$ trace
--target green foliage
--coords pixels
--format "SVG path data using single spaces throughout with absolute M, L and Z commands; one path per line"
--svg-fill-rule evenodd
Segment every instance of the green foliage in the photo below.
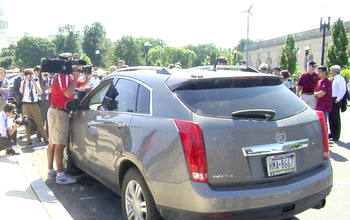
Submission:
M 328 66 L 339 65 L 343 67 L 345 67 L 349 65 L 348 58 L 349 58 L 348 54 L 347 49 L 349 42 L 349 36 L 347 35 L 345 26 L 343 21 L 339 18 L 332 26 L 331 30 L 333 31 L 331 33 L 333 41 L 333 44 L 329 46 L 328 51 L 328 56 L 326 59 Z
M 342 69 L 340 74 L 346 78 L 347 82 L 350 82 L 350 68 L 344 68 Z
M 197 56 L 194 52 L 190 50 L 185 48 L 165 47 L 158 46 L 154 48 L 153 48 L 148 52 L 148 56 L 150 65 L 167 66 L 170 64 L 174 64 L 178 62 L 180 62 L 183 68 L 188 68 L 192 67 L 193 63 Z
M 41 59 L 44 57 L 50 57 L 55 55 L 56 53 L 56 46 L 54 43 L 42 38 L 26 36 L 22 38 L 17 42 L 17 46 L 15 52 L 15 61 L 17 66 L 32 67 L 36 66 L 41 64 Z
M 6 69 L 10 69 L 12 66 L 13 62 L 12 57 L 8 56 L 6 57 L 0 57 L 0 66 Z
M 198 46 L 190 45 L 189 45 L 183 48 L 193 51 L 196 55 L 196 59 L 194 60 L 192 65 L 194 66 L 207 65 L 214 64 L 217 57 L 219 53 L 219 49 L 213 44 L 199 44 Z
M 114 53 L 115 47 L 115 43 L 113 43 L 110 39 L 105 37 L 101 39 L 100 51 L 100 55 L 102 59 L 101 62 L 100 67 L 104 68 L 108 68 L 113 65 L 115 64 L 115 58 Z
M 243 53 L 246 45 L 247 43 L 247 39 L 241 39 L 238 44 L 237 49 L 239 51 Z M 254 43 L 254 41 L 250 39 L 248 39 L 249 45 Z
M 87 65 L 92 65 L 92 63 L 89 57 L 85 54 L 84 54 L 79 58 L 82 60 L 86 61 Z
M 94 22 L 91 27 L 87 26 L 85 26 L 83 31 L 84 35 L 83 43 L 82 44 L 84 53 L 86 53 L 90 58 L 93 65 L 98 67 L 101 66 L 102 58 L 103 54 L 101 54 L 101 48 L 100 48 L 104 39 L 106 35 L 106 32 L 102 24 L 98 22 Z
M 144 55 L 144 53 L 142 50 L 142 43 L 139 38 L 134 38 L 131 36 L 122 36 L 122 38 L 116 42 L 115 46 L 114 53 L 113 52 L 115 58 L 114 63 L 116 64 L 118 60 L 124 60 L 127 65 L 132 66 L 136 66 L 145 65 L 146 63 Z
M 56 52 L 59 54 L 67 52 L 69 52 L 73 54 L 79 54 L 80 50 L 80 46 L 79 37 L 80 32 L 75 30 L 75 26 L 67 24 L 63 27 L 59 27 L 58 33 L 53 41 L 55 43 L 56 47 Z
M 288 35 L 285 43 L 282 47 L 282 51 L 280 61 L 280 65 L 281 69 L 287 70 L 292 74 L 294 74 L 296 70 L 297 64 L 297 52 L 296 43 L 294 35 Z
M 0 66 L 8 69 L 12 68 L 13 64 L 14 56 L 15 58 L 15 53 L 16 45 L 12 44 L 7 48 L 7 47 L 2 48 L 2 50 L 0 54 Z

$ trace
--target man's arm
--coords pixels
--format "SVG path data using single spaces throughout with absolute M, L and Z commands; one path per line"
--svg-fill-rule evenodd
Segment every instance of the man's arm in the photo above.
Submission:
M 37 81 L 32 81 L 32 82 L 34 85 L 39 96 L 40 95 L 42 94 L 42 91 L 40 85 L 37 83 L 40 81 L 35 82 Z
M 68 98 L 70 98 L 73 94 L 77 86 L 78 80 L 80 76 L 80 72 L 73 72 L 74 77 L 72 82 L 69 84 L 64 93 L 64 95 Z M 60 75 L 57 76 L 60 77 Z
M 298 85 L 296 88 L 296 94 L 299 98 L 300 96 L 300 92 L 302 88 L 303 87 Z
M 316 98 L 320 98 L 325 96 L 326 94 L 326 92 L 324 91 L 317 91 L 319 92 L 315 92 L 314 94 Z
M 92 74 L 86 74 L 85 77 L 85 79 L 81 85 L 80 88 L 85 89 L 85 88 L 89 88 L 89 84 L 91 79 Z
M 17 128 L 21 126 L 22 125 L 18 125 L 16 122 L 15 124 L 12 128 L 8 130 L 10 132 L 8 132 L 10 136 L 17 130 Z M 6 136 L 8 138 L 9 138 L 7 134 Z

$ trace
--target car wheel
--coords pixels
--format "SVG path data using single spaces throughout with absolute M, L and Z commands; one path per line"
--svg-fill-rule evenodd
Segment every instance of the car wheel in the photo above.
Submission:
M 63 155 L 63 161 L 62 159 L 63 165 L 63 169 L 65 172 L 66 173 L 70 175 L 77 175 L 82 173 L 82 170 L 81 170 L 74 165 L 72 158 L 71 152 L 68 146 L 64 148 Z
M 158 220 L 162 219 L 159 214 L 158 210 L 156 209 L 154 201 L 152 196 L 148 188 L 144 179 L 139 171 L 135 168 L 132 168 L 127 171 L 122 186 L 122 205 L 124 216 L 129 220 L 153 220 L 158 219 Z

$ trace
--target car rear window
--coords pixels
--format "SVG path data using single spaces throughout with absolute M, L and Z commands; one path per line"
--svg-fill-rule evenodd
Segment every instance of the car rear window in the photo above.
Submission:
M 254 110 L 258 109 L 276 112 L 272 120 L 277 120 L 295 115 L 307 109 L 307 105 L 301 101 L 298 97 L 283 85 L 281 79 L 274 77 L 247 77 L 237 78 L 229 77 L 231 78 L 209 79 L 194 79 L 178 85 L 173 90 L 184 104 L 195 113 L 200 115 L 217 117 L 232 118 L 232 113 L 234 112 L 246 110 Z

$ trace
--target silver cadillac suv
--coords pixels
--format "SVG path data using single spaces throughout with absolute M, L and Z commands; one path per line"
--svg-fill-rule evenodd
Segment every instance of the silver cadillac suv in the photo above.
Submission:
M 78 169 L 82 170 L 100 181 L 121 196 L 124 215 L 128 219 L 284 219 L 311 208 L 322 208 L 332 188 L 332 173 L 326 128 L 323 113 L 312 110 L 292 92 L 282 85 L 282 77 L 238 70 L 221 70 L 211 71 L 195 69 L 172 70 L 157 68 L 129 68 L 114 72 L 103 79 L 99 85 L 85 96 L 78 108 L 72 113 L 70 133 L 70 143 L 65 153 L 65 165 L 68 172 Z

